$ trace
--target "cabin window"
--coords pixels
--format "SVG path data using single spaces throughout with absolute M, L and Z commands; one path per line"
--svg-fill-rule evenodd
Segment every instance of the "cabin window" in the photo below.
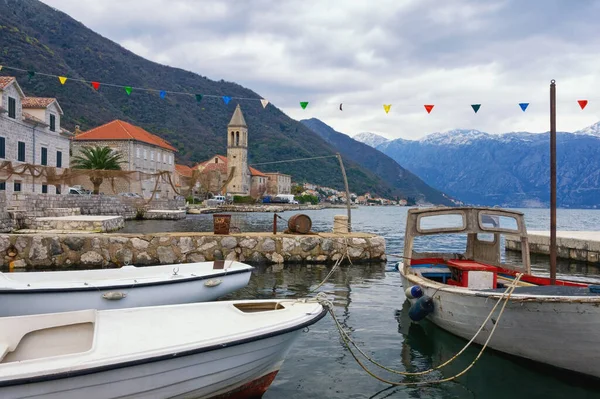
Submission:
M 516 218 L 511 216 L 507 216 L 494 214 L 488 214 L 482 212 L 479 216 L 479 222 L 481 229 L 486 230 L 502 230 L 506 231 L 519 232 L 519 227 L 518 222 Z
M 477 240 L 481 242 L 490 243 L 494 243 L 495 241 L 495 235 L 492 233 L 478 233 L 477 236 Z
M 8 98 L 8 117 L 14 119 L 16 119 L 16 102 L 15 98 L 9 97 Z
M 466 229 L 466 222 L 464 214 L 453 214 L 419 215 L 417 225 L 417 230 L 420 232 L 424 232 L 437 230 L 442 231 L 460 231 Z

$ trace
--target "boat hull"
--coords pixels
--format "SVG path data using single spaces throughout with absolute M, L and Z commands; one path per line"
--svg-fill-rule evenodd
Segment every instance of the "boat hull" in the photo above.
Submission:
M 90 309 L 104 310 L 177 304 L 211 301 L 244 287 L 248 284 L 251 274 L 251 270 L 247 270 L 212 278 L 192 279 L 177 281 L 170 281 L 149 285 L 130 286 L 106 289 L 99 288 L 83 290 L 66 288 L 62 290 L 16 291 L 8 291 L 0 292 L 0 317 L 63 312 Z M 109 296 L 118 297 L 113 299 L 104 298 L 105 294 Z
M 149 363 L 145 363 L 77 376 L 5 387 L 0 388 L 0 396 L 4 399 L 28 398 L 45 399 L 107 399 L 111 398 L 146 399 L 172 398 L 183 399 L 193 398 L 230 399 L 240 399 L 260 397 L 267 389 L 274 379 L 295 339 L 301 334 L 301 329 L 283 334 L 216 350 Z
M 600 348 L 597 344 L 600 339 L 600 298 L 566 298 L 514 295 L 509 301 L 488 347 L 502 352 L 591 376 L 600 378 Z M 498 297 L 466 290 L 440 288 L 438 284 L 430 284 L 424 279 L 416 276 L 403 274 L 401 269 L 401 276 L 403 287 L 420 285 L 424 293 L 434 299 L 434 311 L 426 317 L 437 326 L 467 340 L 472 338 L 489 314 L 497 301 Z M 480 345 L 484 344 L 496 321 L 500 305 L 493 316 L 475 340 Z

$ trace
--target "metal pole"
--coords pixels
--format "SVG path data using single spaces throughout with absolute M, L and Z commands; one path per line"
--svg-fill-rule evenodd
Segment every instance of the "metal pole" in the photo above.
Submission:
M 277 233 L 277 216 L 278 216 L 275 212 L 273 220 L 273 234 L 276 235 Z
M 344 181 L 346 194 L 347 216 L 348 214 L 348 232 L 352 232 L 351 225 L 351 210 L 349 186 L 348 185 L 347 177 L 342 159 L 340 153 L 336 153 L 337 157 L 339 161 Z
M 550 89 L 550 163 L 551 161 L 550 170 L 550 223 L 550 275 L 551 285 L 556 285 L 556 268 L 557 258 L 556 235 L 556 208 L 557 204 L 556 199 L 556 175 L 557 171 L 556 164 L 556 89 L 555 80 L 551 80 Z

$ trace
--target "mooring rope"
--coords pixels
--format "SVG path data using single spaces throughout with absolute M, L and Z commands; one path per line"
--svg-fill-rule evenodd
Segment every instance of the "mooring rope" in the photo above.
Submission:
M 468 343 L 455 355 L 447 361 L 440 365 L 425 371 L 412 373 L 395 370 L 382 365 L 365 354 L 349 336 L 340 324 L 333 311 L 333 303 L 327 299 L 324 293 L 319 293 L 316 299 L 326 308 L 332 317 L 345 346 L 355 360 L 369 375 L 378 380 L 385 383 L 396 386 L 413 386 L 442 383 L 451 381 L 465 374 L 468 370 L 474 366 L 484 352 L 496 329 L 504 312 L 506 305 L 524 273 L 519 273 L 508 288 L 502 294 L 476 333 Z M 415 376 L 424 375 L 440 369 L 449 364 L 457 358 L 473 343 L 475 339 L 480 333 L 491 317 L 499 304 L 503 300 L 506 295 L 505 299 L 497 319 L 491 331 L 482 348 L 470 365 L 454 376 L 442 379 L 429 381 L 409 382 L 396 382 L 385 379 L 376 375 L 368 369 L 360 360 L 353 351 L 350 345 L 351 344 L 371 363 L 391 373 L 407 376 Z

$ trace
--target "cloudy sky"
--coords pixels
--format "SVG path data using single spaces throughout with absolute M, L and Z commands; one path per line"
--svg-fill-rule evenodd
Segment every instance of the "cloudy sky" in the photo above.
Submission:
M 148 59 L 199 73 L 212 79 L 234 81 L 254 90 L 296 119 L 316 117 L 342 132 L 352 135 L 366 130 L 389 137 L 418 138 L 429 133 L 457 128 L 476 129 L 492 133 L 515 131 L 543 132 L 549 129 L 549 81 L 556 78 L 558 98 L 558 129 L 570 132 L 600 121 L 600 24 L 600 1 L 584 0 L 283 0 L 42 0 L 48 4 L 65 12 L 97 32 Z M 577 103 L 578 99 L 589 99 L 589 105 L 582 111 Z M 435 104 L 432 114 L 426 114 L 423 104 Z M 470 107 L 473 103 L 483 104 L 476 115 Z M 520 101 L 531 103 L 525 113 L 519 107 Z M 310 101 L 307 110 L 300 109 L 299 101 Z M 392 104 L 389 114 L 384 113 L 383 104 Z

